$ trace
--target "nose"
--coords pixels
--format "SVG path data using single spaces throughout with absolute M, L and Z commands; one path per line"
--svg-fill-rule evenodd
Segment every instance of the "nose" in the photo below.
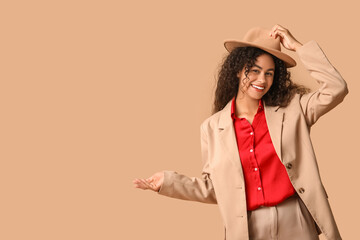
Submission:
M 265 73 L 262 73 L 258 75 L 258 78 L 259 82 L 264 83 L 266 82 L 266 78 Z

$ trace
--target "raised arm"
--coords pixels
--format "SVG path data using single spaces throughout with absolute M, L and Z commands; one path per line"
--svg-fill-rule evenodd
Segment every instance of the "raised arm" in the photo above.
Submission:
M 320 117 L 332 109 L 337 105 L 342 102 L 348 91 L 346 83 L 339 73 L 331 64 L 320 47 L 315 41 L 311 41 L 303 45 L 295 39 L 287 29 L 279 25 L 275 25 L 272 29 L 270 36 L 275 38 L 280 37 L 281 42 L 284 47 L 292 51 L 296 51 L 304 65 L 310 73 L 310 75 L 321 85 L 316 91 L 302 95 L 300 101 L 301 106 L 307 122 L 308 126 L 312 126 Z
M 339 73 L 331 64 L 318 44 L 314 41 L 310 41 L 298 49 L 297 52 L 304 65 L 310 73 L 310 74 L 320 85 L 317 90 L 303 95 L 300 100 L 303 111 L 308 125 L 311 126 L 323 115 L 332 109 L 340 103 L 341 103 L 348 92 L 347 84 Z

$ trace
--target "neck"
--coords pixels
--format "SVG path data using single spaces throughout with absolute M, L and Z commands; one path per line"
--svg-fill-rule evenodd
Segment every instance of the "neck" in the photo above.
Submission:
M 244 96 L 239 96 L 239 94 L 236 98 L 235 102 L 236 104 L 236 111 L 237 115 L 240 115 L 244 113 L 256 113 L 259 105 L 259 100 L 255 99 L 251 99 Z

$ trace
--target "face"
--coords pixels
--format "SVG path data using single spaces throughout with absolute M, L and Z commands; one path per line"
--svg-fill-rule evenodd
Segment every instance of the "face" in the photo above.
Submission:
M 242 71 L 237 74 L 237 75 L 240 80 L 239 89 L 238 94 L 252 99 L 257 100 L 261 99 L 269 90 L 273 82 L 274 75 L 275 69 L 275 64 L 272 57 L 268 54 L 263 54 L 256 59 L 255 64 L 249 71 L 247 78 L 246 79 L 245 72 L 245 66 Z

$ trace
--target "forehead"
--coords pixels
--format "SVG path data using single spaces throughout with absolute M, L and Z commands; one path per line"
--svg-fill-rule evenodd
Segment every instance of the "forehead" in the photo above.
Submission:
M 261 67 L 266 69 L 269 68 L 274 68 L 275 66 L 274 60 L 273 59 L 271 55 L 267 54 L 263 54 L 258 57 L 257 58 L 255 62 L 255 64 Z

